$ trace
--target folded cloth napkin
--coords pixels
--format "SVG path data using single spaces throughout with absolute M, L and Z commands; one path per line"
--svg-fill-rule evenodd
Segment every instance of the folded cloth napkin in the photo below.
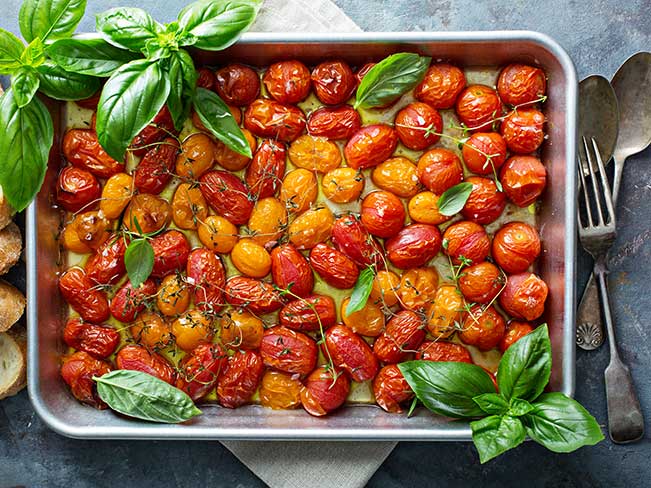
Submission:
M 272 488 L 354 488 L 364 486 L 394 448 L 396 442 L 274 442 L 273 447 L 267 442 L 243 441 L 224 441 L 224 445 L 257 476 Z M 251 30 L 259 32 L 356 32 L 362 30 L 330 0 L 266 0 L 259 16 Z

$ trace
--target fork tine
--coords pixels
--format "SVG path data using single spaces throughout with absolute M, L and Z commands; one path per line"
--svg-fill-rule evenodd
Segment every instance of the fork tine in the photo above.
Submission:
M 588 223 L 588 226 L 592 227 L 593 225 L 592 217 L 590 207 L 590 202 L 587 190 L 586 183 L 584 175 L 584 170 L 586 166 L 584 161 L 579 160 L 579 169 L 580 185 L 582 189 L 586 211 L 586 215 Z M 580 208 L 577 209 L 579 224 L 581 227 L 585 227 L 582 222 Z
M 604 224 L 604 220 L 602 208 L 600 198 L 601 193 L 598 182 L 595 172 L 593 160 L 585 137 L 583 137 L 583 141 L 586 153 L 588 163 L 589 173 L 591 178 L 594 194 L 598 217 L 598 223 L 602 225 Z
M 615 214 L 611 191 L 608 179 L 606 174 L 605 167 L 602 160 L 595 138 L 592 138 L 592 143 L 594 150 L 604 190 L 603 194 L 607 209 L 609 222 L 615 222 Z

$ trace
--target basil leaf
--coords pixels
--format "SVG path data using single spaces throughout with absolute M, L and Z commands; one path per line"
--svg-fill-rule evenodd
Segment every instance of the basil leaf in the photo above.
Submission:
M 522 418 L 525 425 L 527 434 L 536 442 L 554 452 L 564 453 L 573 451 L 583 446 L 596 444 L 604 439 L 600 426 L 592 415 L 576 401 L 561 393 L 547 393 L 540 396 L 533 405 L 533 410 Z
M 50 61 L 47 61 L 37 68 L 40 80 L 40 90 L 49 97 L 59 100 L 79 100 L 88 98 L 95 94 L 100 88 L 100 82 L 98 78 L 88 76 L 67 71 Z
M 546 324 L 544 324 L 520 339 L 507 349 L 499 363 L 497 375 L 497 380 L 500 392 L 507 400 L 515 397 L 530 401 L 535 400 L 542 392 L 549 380 L 551 371 L 551 347 Z
M 184 50 L 179 50 L 172 55 L 169 61 L 168 74 L 171 84 L 170 94 L 167 101 L 167 105 L 173 118 L 175 127 L 180 130 L 184 121 L 188 116 L 194 95 L 198 75 L 195 69 L 193 61 L 189 54 Z
M 477 449 L 482 464 L 498 456 L 506 451 L 516 447 L 525 440 L 525 429 L 519 419 L 508 416 L 501 416 L 493 415 L 480 420 L 471 422 L 472 436 L 474 444 Z
M 200 0 L 185 7 L 179 14 L 179 24 L 182 31 L 193 36 L 186 39 L 180 38 L 184 45 L 191 43 L 198 48 L 215 51 L 224 49 L 234 43 L 244 31 L 248 29 L 255 19 L 262 2 L 248 0 Z
M 171 423 L 178 423 L 186 421 L 202 413 L 194 404 L 191 399 L 186 393 L 155 377 L 140 371 L 130 370 L 116 370 L 99 377 L 92 377 L 97 384 L 97 391 L 100 397 L 112 409 L 124 415 L 154 422 Z
M 66 71 L 98 77 L 108 77 L 117 69 L 126 63 L 138 58 L 138 55 L 126 50 L 121 49 L 110 44 L 103 39 L 98 37 L 90 38 L 73 38 L 56 40 L 47 50 L 49 57 Z
M 162 27 L 144 10 L 137 8 L 117 7 L 96 15 L 96 30 L 110 43 L 116 46 L 136 52 L 140 52 L 145 46 L 146 40 L 157 38 L 158 33 L 162 31 Z
M 0 98 L 0 155 L 0 185 L 9 203 L 18 212 L 26 208 L 41 187 L 46 172 L 49 154 L 53 139 L 53 126 L 51 117 L 45 105 L 35 96 L 23 109 L 18 106 L 13 89 L 9 88 Z
M 19 22 L 20 30 L 24 38 L 29 42 L 38 37 L 43 41 L 67 37 L 72 35 L 84 14 L 86 6 L 86 0 L 25 0 L 22 5 L 19 14 Z
M 124 261 L 128 277 L 133 287 L 137 288 L 149 277 L 153 269 L 154 261 L 154 250 L 150 243 L 145 239 L 136 239 L 131 241 L 126 250 L 124 256 Z
M 158 63 L 145 60 L 135 60 L 121 67 L 107 81 L 102 91 L 97 111 L 96 126 L 99 142 L 110 156 L 119 161 L 123 160 L 128 147 L 136 135 L 149 124 L 162 107 L 167 99 L 170 89 L 170 82 L 161 69 Z
M 22 64 L 32 67 L 38 67 L 45 62 L 45 56 L 44 47 L 42 42 L 40 38 L 36 38 L 25 48 L 21 55 L 20 59 Z
M 472 400 L 485 412 L 490 415 L 501 415 L 507 412 L 509 408 L 509 404 L 502 396 L 497 393 L 485 393 L 472 398 L 474 399 Z
M 357 89 L 354 108 L 369 108 L 382 106 L 392 102 L 417 85 L 423 78 L 430 64 L 431 58 L 412 53 L 397 53 L 386 58 L 372 67 L 364 77 Z
M 13 34 L 6 30 L 0 28 L 0 74 L 12 74 L 16 69 L 22 65 L 21 56 L 25 48 L 24 44 Z
M 347 316 L 364 308 L 370 295 L 375 275 L 372 267 L 368 267 L 360 272 L 349 301 L 346 307 L 345 314 Z
M 12 78 L 11 86 L 13 91 L 17 106 L 21 108 L 29 104 L 39 87 L 39 78 L 36 72 L 32 68 L 22 67 L 18 71 Z
M 472 183 L 466 182 L 462 182 L 450 188 L 444 192 L 438 200 L 437 205 L 440 214 L 447 216 L 452 216 L 461 211 L 463 208 L 469 197 L 473 187 Z
M 215 93 L 200 87 L 196 89 L 194 100 L 194 108 L 202 123 L 221 141 L 229 148 L 238 153 L 251 158 L 252 154 L 249 144 L 225 102 Z
M 508 414 L 514 417 L 520 417 L 525 415 L 533 410 L 533 405 L 525 400 L 517 398 L 512 398 L 510 404 L 509 411 L 508 409 Z
M 455 418 L 480 417 L 486 414 L 472 399 L 484 393 L 495 393 L 495 388 L 491 379 L 483 369 L 473 364 L 454 362 L 439 362 L 418 360 L 405 362 L 398 365 L 400 370 L 419 400 L 432 412 L 442 415 Z

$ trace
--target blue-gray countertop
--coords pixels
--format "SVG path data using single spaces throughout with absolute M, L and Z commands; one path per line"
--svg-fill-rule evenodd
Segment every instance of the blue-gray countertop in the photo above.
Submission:
M 48 430 L 33 412 L 25 391 L 16 397 L 0 402 L 0 488 L 22 485 L 30 487 L 201 487 L 205 486 L 256 487 L 264 484 L 217 442 L 184 442 L 78 441 L 64 438 Z M 391 1 L 335 0 L 337 4 L 365 30 L 460 30 L 533 29 L 549 34 L 563 45 L 576 64 L 580 79 L 595 72 L 611 77 L 621 63 L 633 52 L 651 49 L 651 0 L 517 0 L 513 1 L 395 0 Z M 613 445 L 609 440 L 568 455 L 555 455 L 530 442 L 484 466 L 479 465 L 473 447 L 467 443 L 401 443 L 369 482 L 373 487 L 424 486 L 448 487 L 467 486 L 631 487 L 651 486 L 651 433 L 640 442 L 625 446 Z M 621 352 L 631 368 L 647 420 L 651 411 L 651 338 L 649 281 L 651 249 L 651 150 L 628 160 L 618 213 L 621 230 L 611 257 L 611 287 Z M 577 351 L 577 397 L 605 426 L 606 413 L 603 371 L 608 361 L 607 346 L 593 353 Z M 171 20 L 185 0 L 115 0 L 110 2 L 91 0 L 82 30 L 92 29 L 92 14 L 109 7 L 132 4 L 148 9 L 159 20 Z M 0 27 L 16 32 L 20 0 L 3 0 Z M 588 263 L 584 256 L 580 260 L 578 281 L 582 285 L 587 277 Z

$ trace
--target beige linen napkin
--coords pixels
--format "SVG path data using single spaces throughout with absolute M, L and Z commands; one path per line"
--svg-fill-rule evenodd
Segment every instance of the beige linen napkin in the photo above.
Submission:
M 396 442 L 281 442 L 225 441 L 224 445 L 263 481 L 273 488 L 354 488 L 364 486 L 394 448 Z M 356 32 L 362 30 L 335 5 L 328 0 L 267 0 L 251 31 L 258 32 Z

